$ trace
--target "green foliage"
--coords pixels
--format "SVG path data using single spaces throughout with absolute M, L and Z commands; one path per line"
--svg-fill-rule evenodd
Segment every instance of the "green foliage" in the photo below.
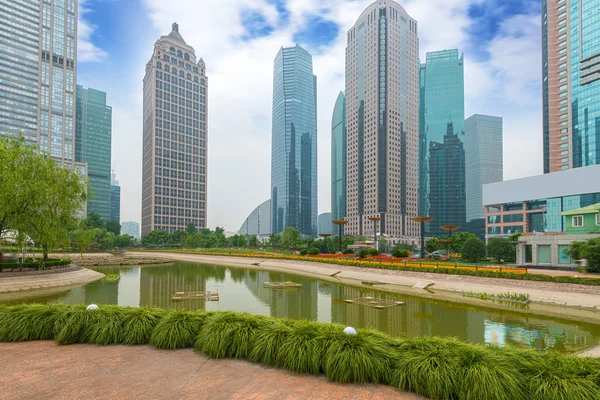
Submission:
M 188 223 L 186 227 L 186 233 L 189 235 L 191 235 L 197 232 L 196 225 L 193 223 Z
M 106 228 L 107 232 L 111 233 L 115 236 L 119 236 L 121 233 L 121 225 L 118 221 L 112 220 L 110 220 L 106 222 Z
M 503 261 L 506 262 L 516 262 L 516 247 L 510 240 L 501 238 L 491 238 L 488 242 L 488 256 L 495 259 L 499 262 Z
M 307 249 L 301 249 L 299 252 L 301 256 L 307 255 L 308 252 Z
M 345 249 L 344 249 L 342 253 L 345 254 L 352 254 L 355 252 L 351 249 L 347 248 Z
M 127 234 L 122 234 L 115 237 L 114 242 L 114 246 L 120 248 L 126 248 L 132 246 L 133 240 L 134 238 Z
M 583 259 L 587 259 L 588 261 L 587 272 L 600 272 L 600 238 L 594 238 L 586 241 L 576 241 L 570 244 L 570 248 L 566 250 L 566 254 L 576 260 Z
M 400 249 L 396 248 L 392 254 L 393 257 L 400 258 L 405 258 L 409 256 L 409 251 L 405 249 Z
M 512 242 L 518 242 L 520 236 L 522 236 L 522 232 L 514 232 L 508 236 L 508 240 Z
M 282 243 L 281 239 L 281 235 L 280 235 L 273 233 L 271 233 L 269 239 L 269 243 L 268 241 L 269 246 L 274 247 L 272 248 L 277 248 L 281 247 L 281 243 Z
M 169 233 L 163 230 L 154 230 L 143 236 L 141 242 L 142 246 L 161 246 L 170 243 L 170 237 Z
M 319 255 L 320 254 L 320 250 L 318 248 L 314 247 L 313 247 L 309 249 L 306 254 L 313 256 Z
M 531 300 L 529 294 L 515 293 L 510 293 L 492 294 L 484 292 L 477 292 L 463 291 L 462 294 L 463 296 L 468 297 L 478 298 L 488 300 L 494 300 L 516 302 L 523 303 L 527 303 Z
M 480 259 L 484 258 L 486 254 L 485 244 L 479 238 L 475 236 L 470 238 L 466 240 L 462 247 L 461 252 L 462 258 L 474 263 L 475 263 Z
M 296 247 L 300 244 L 301 240 L 301 234 L 299 230 L 290 226 L 286 226 L 281 236 L 282 246 L 285 248 L 291 249 Z
M 459 232 L 451 235 L 449 240 L 452 240 L 450 247 L 453 252 L 461 252 L 463 247 L 467 240 L 471 239 L 478 238 L 478 236 L 472 233 L 468 232 Z
M 101 280 L 104 282 L 112 283 L 114 282 L 118 282 L 120 279 L 120 274 L 106 274 Z
M 103 250 L 110 250 L 114 248 L 115 246 L 115 235 L 111 232 L 107 232 L 105 236 L 101 239 L 100 244 Z
M 258 247 L 259 243 L 257 236 L 251 236 L 249 239 L 248 244 L 249 246 L 254 247 Z
M 58 344 L 79 343 L 116 344 L 152 344 L 160 348 L 172 349 L 192 346 L 210 357 L 237 357 L 301 373 L 324 374 L 331 380 L 342 383 L 384 383 L 434 399 L 453 400 L 457 399 L 478 400 L 543 400 L 547 399 L 583 400 L 600 398 L 600 361 L 596 359 L 505 347 L 474 345 L 447 338 L 423 337 L 396 339 L 381 333 L 361 330 L 355 335 L 343 335 L 343 326 L 306 321 L 296 321 L 228 312 L 188 312 L 142 308 L 138 309 L 101 305 L 98 310 L 88 311 L 83 306 L 43 305 L 0 306 L 0 341 L 48 340 L 53 338 Z
M 379 251 L 375 248 L 369 248 L 367 251 L 369 256 L 375 256 L 379 255 Z
M 246 247 L 247 245 L 247 240 L 245 235 L 236 235 L 238 234 L 231 236 L 228 240 L 230 245 L 234 247 Z
M 363 248 L 362 248 L 358 250 L 357 255 L 358 257 L 362 259 L 367 257 L 368 255 L 369 254 L 367 249 Z
M 30 268 L 36 270 L 41 270 L 52 267 L 65 266 L 71 264 L 72 260 L 70 259 L 49 259 L 46 261 L 27 261 L 16 263 L 18 262 L 0 262 L 0 271 L 10 268 L 15 269 L 19 269 Z
M 443 245 L 439 242 L 441 238 L 435 237 L 433 237 L 425 241 L 425 248 L 426 252 L 431 253 L 437 250 L 443 249 Z
M 87 213 L 87 217 L 84 221 L 86 227 L 89 228 L 105 228 L 105 222 L 103 218 L 97 213 L 93 212 Z

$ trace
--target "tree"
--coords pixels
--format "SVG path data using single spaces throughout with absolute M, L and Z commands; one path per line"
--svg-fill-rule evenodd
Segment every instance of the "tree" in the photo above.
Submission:
M 169 243 L 170 237 L 169 233 L 163 230 L 155 230 L 142 237 L 142 246 L 146 247 L 151 246 L 161 246 Z
M 254 247 L 258 247 L 258 243 L 259 244 L 257 236 L 251 236 L 249 239 L 249 246 Z
M 103 250 L 110 250 L 114 248 L 115 246 L 115 235 L 111 232 L 107 232 L 106 236 L 102 239 L 100 244 L 101 244 Z
M 282 246 L 289 249 L 294 248 L 300 243 L 301 239 L 301 235 L 300 231 L 293 227 L 289 226 L 284 229 L 281 239 L 282 241 Z
M 85 226 L 88 228 L 105 228 L 105 222 L 103 218 L 97 213 L 93 212 L 89 212 L 85 221 Z
M 443 246 L 440 242 L 440 238 L 438 237 L 433 237 L 429 239 L 428 239 L 425 244 L 425 250 L 430 253 L 435 252 L 433 251 L 439 250 L 443 248 Z M 420 256 L 423 257 L 423 255 Z
M 379 251 L 375 248 L 370 248 L 367 250 L 369 255 L 371 256 L 375 256 L 379 255 Z
M 176 231 L 172 233 L 171 234 L 171 238 L 169 242 L 169 244 L 180 245 L 185 244 L 186 238 L 187 240 L 188 235 L 186 231 Z
M 320 254 L 320 250 L 316 247 L 311 247 L 307 252 L 308 255 L 315 256 Z
M 363 242 L 367 240 L 366 236 L 360 235 L 358 236 L 356 236 L 355 239 L 356 242 Z
M 588 260 L 587 272 L 600 272 L 600 238 L 594 238 L 586 241 L 578 241 L 571 243 L 570 247 L 564 252 L 568 255 L 575 260 L 586 259 Z
M 85 250 L 87 250 L 90 248 L 93 236 L 93 231 L 88 229 L 81 229 L 74 232 L 74 246 L 81 255 Z
M 219 247 L 224 247 L 227 245 L 227 241 L 226 237 L 224 233 L 224 229 L 220 227 L 216 227 L 215 230 L 214 234 L 216 239 L 216 246 Z
M 272 248 L 277 248 L 281 246 L 281 236 L 277 234 L 273 233 L 271 233 L 269 239 L 269 246 L 274 247 Z
M 495 238 L 491 238 L 488 242 L 488 256 L 493 258 L 500 262 L 503 260 L 505 262 L 514 262 L 516 259 L 516 249 L 509 239 Z
M 476 263 L 480 259 L 485 257 L 486 253 L 485 244 L 477 237 L 473 237 L 466 240 L 462 247 L 461 252 L 462 258 L 474 263 Z
M 393 251 L 392 255 L 393 257 L 400 258 L 405 258 L 409 256 L 409 251 L 405 249 L 397 248 Z
M 452 239 L 452 243 L 450 245 L 451 250 L 455 252 L 461 252 L 461 250 L 465 242 L 469 239 L 474 238 L 478 238 L 477 235 L 473 234 L 469 232 L 458 232 L 460 233 L 455 233 L 449 237 L 451 241 Z
M 113 220 L 111 220 L 106 222 L 106 229 L 107 231 L 112 233 L 116 236 L 120 235 L 121 233 L 121 224 L 118 223 L 120 222 Z
M 126 248 L 131 246 L 133 237 L 127 234 L 122 234 L 117 236 L 116 236 L 114 240 L 114 246 L 120 248 Z
M 186 232 L 191 235 L 192 234 L 196 233 L 197 229 L 196 230 L 196 225 L 193 223 L 188 223 L 186 227 Z

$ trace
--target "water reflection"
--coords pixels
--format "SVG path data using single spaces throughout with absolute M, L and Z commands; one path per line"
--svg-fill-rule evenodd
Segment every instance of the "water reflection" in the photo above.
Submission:
M 159 267 L 102 269 L 106 273 L 118 273 L 121 277 L 118 282 L 95 282 L 71 290 L 66 293 L 32 300 L 52 303 L 61 302 L 72 304 L 92 303 L 128 306 L 143 306 L 197 310 L 233 310 L 277 317 L 315 320 L 378 330 L 394 336 L 423 336 L 428 335 L 451 336 L 475 343 L 495 343 L 499 345 L 511 344 L 524 348 L 551 349 L 570 352 L 598 344 L 600 336 L 600 326 L 557 320 L 508 311 L 492 310 L 473 306 L 373 291 L 280 273 L 186 263 L 177 263 L 173 266 Z M 404 305 L 380 309 L 354 304 L 344 303 L 345 299 L 355 299 L 370 295 L 390 301 L 405 301 Z M 171 298 L 175 293 L 180 292 L 219 291 L 220 297 L 219 302 L 207 302 L 198 299 L 173 302 Z M 292 281 L 303 284 L 301 288 L 292 290 L 273 290 L 264 287 L 263 283 L 268 281 Z

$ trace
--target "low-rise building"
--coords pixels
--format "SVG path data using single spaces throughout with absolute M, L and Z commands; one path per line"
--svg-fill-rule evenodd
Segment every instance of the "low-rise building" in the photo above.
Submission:
M 570 211 L 564 212 L 561 214 L 565 217 L 566 227 L 566 232 L 568 235 L 575 234 L 600 233 L 600 203 Z

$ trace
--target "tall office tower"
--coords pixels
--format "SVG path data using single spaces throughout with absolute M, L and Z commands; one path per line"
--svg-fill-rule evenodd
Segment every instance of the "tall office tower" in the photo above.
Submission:
M 600 84 L 600 20 L 597 0 L 542 0 L 542 58 L 544 174 L 571 168 L 600 164 Z
M 142 236 L 158 229 L 173 232 L 185 229 L 188 224 L 192 223 L 199 229 L 206 228 L 207 164 L 207 80 L 203 59 L 197 61 L 194 49 L 186 43 L 180 34 L 178 25 L 174 22 L 171 32 L 155 42 L 152 57 L 147 64 L 143 85 L 144 101 L 143 114 L 142 221 Z
M 438 226 L 449 225 L 457 225 L 464 226 L 466 221 L 458 219 L 457 215 L 435 214 L 431 208 L 433 192 L 441 192 L 444 188 L 433 186 L 431 176 L 435 174 L 445 174 L 446 171 L 435 171 L 430 169 L 433 164 L 452 174 L 457 174 L 462 165 L 464 169 L 464 159 L 458 165 L 430 163 L 431 149 L 440 147 L 431 143 L 444 144 L 448 124 L 452 124 L 453 130 L 459 140 L 463 143 L 464 119 L 464 78 L 463 55 L 459 55 L 458 49 L 453 49 L 426 53 L 426 63 L 421 64 L 420 75 L 420 88 L 422 97 L 419 112 L 420 124 L 420 132 L 419 165 L 420 169 L 419 198 L 419 215 L 435 217 L 434 221 L 427 226 L 429 234 L 438 235 L 442 233 Z M 451 208 L 461 215 L 465 214 L 465 203 Z M 436 182 L 443 183 L 444 181 L 437 180 Z M 464 176 L 462 186 L 464 187 Z
M 61 164 L 76 166 L 81 173 L 85 174 L 85 164 L 74 163 L 75 100 L 76 82 L 77 0 L 19 0 L 0 2 L 0 68 L 2 75 L 0 82 L 0 134 L 15 135 L 22 134 L 29 143 L 39 146 L 42 152 L 49 154 Z
M 305 235 L 317 236 L 317 100 L 316 77 L 313 73 L 312 56 L 300 46 L 281 48 L 274 61 L 272 128 L 271 199 L 271 215 L 272 233 L 280 233 L 288 226 L 292 226 Z
M 340 92 L 336 101 L 332 117 L 331 170 L 331 178 L 332 182 L 331 195 L 331 216 L 333 220 L 340 220 L 345 218 L 346 214 L 346 101 L 344 93 Z
M 443 138 L 443 142 L 431 141 L 429 148 L 430 190 L 430 216 L 436 216 L 434 220 L 430 222 L 429 230 L 430 234 L 438 236 L 448 234 L 440 227 L 447 226 L 457 226 L 465 230 L 466 224 L 465 159 L 465 152 L 463 144 L 458 135 L 453 132 L 453 123 L 447 123 L 447 133 Z
M 88 178 L 92 194 L 88 196 L 87 213 L 94 212 L 98 214 L 105 220 L 110 220 L 111 188 L 111 143 L 112 121 L 112 108 L 106 104 L 106 93 L 93 89 L 86 89 L 77 84 L 76 93 L 76 122 L 75 145 L 75 161 L 87 164 Z
M 476 114 L 465 120 L 465 141 L 466 209 L 467 231 L 476 234 L 483 240 L 485 236 L 485 227 L 482 188 L 484 184 L 499 182 L 503 180 L 503 141 L 502 118 Z
M 110 213 L 109 220 L 114 221 L 120 222 L 120 196 L 121 192 L 118 180 L 116 179 L 116 175 L 114 172 L 111 174 L 110 197 Z
M 419 59 L 417 22 L 396 2 L 389 0 L 378 0 L 363 11 L 355 24 L 347 33 L 346 64 L 347 173 L 347 219 L 346 232 L 355 235 L 369 235 L 373 234 L 374 224 L 367 218 L 380 217 L 381 233 L 391 236 L 393 241 L 404 239 L 414 239 L 420 235 L 419 226 L 410 219 L 418 214 L 418 191 L 419 67 Z

